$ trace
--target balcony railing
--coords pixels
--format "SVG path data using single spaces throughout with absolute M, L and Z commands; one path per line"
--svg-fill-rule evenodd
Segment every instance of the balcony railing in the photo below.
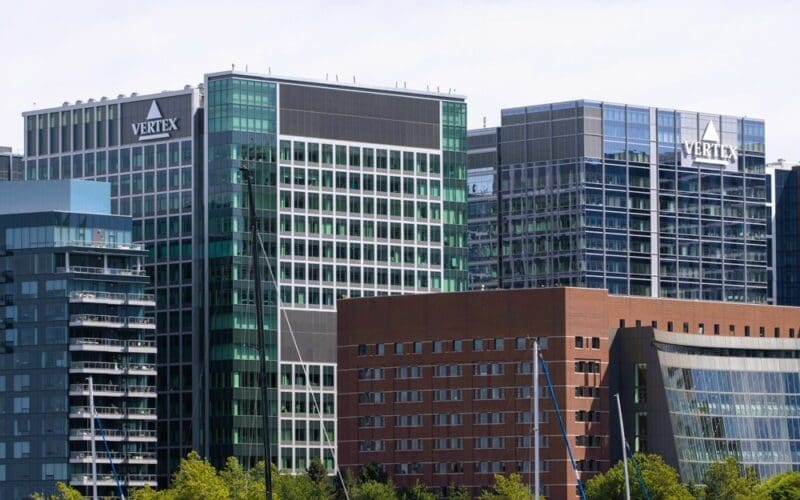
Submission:
M 124 395 L 125 388 L 122 386 L 110 384 L 93 384 L 93 393 L 100 395 L 113 395 L 120 396 Z M 70 393 L 89 394 L 89 384 L 70 384 Z
M 156 408 L 127 408 L 127 415 L 131 418 L 147 418 L 151 417 L 155 418 L 157 415 Z
M 86 372 L 105 373 L 122 374 L 125 369 L 125 365 L 118 363 L 91 361 L 77 361 L 71 363 L 69 368 L 70 372 L 76 373 Z
M 126 299 L 126 294 L 122 293 L 116 293 L 100 291 L 74 291 L 70 293 L 69 298 L 71 302 L 81 302 L 104 303 L 117 303 L 122 304 Z
M 134 303 L 148 304 L 152 303 L 155 304 L 155 295 L 151 294 L 139 293 L 128 293 L 127 296 L 127 301 L 129 304 Z
M 104 338 L 82 337 L 70 339 L 70 345 L 75 347 L 71 350 L 92 350 L 118 352 L 122 352 L 131 349 L 155 349 L 156 345 L 155 341 L 147 340 L 125 340 Z
M 132 440 L 155 440 L 157 436 L 156 430 L 137 429 L 105 429 L 104 434 L 106 439 L 111 441 Z M 72 429 L 69 436 L 75 440 L 91 440 L 91 428 L 84 428 L 80 429 Z M 101 438 L 100 430 L 96 430 L 95 434 L 97 438 Z M 88 419 L 88 411 L 87 416 Z
M 126 276 L 124 275 L 135 276 L 147 276 L 146 270 L 136 269 L 112 268 L 81 266 L 70 266 L 68 267 L 56 267 L 56 273 L 73 273 L 92 274 L 113 275 Z
M 60 241 L 54 242 L 53 247 L 65 247 L 69 246 L 91 248 L 115 249 L 124 250 L 135 250 L 139 251 L 145 249 L 144 245 L 133 243 L 116 243 L 101 241 L 92 241 L 70 240 L 64 240 Z
M 155 320 L 153 317 L 141 316 L 131 316 L 127 317 L 107 315 L 89 314 L 70 315 L 70 326 L 79 326 L 115 328 L 124 328 L 122 327 L 134 328 L 155 329 Z
M 123 417 L 125 414 L 121 408 L 114 406 L 109 407 L 95 406 L 95 414 L 99 417 Z M 89 406 L 80 406 L 78 407 L 73 407 L 69 410 L 71 415 L 76 415 L 76 418 L 90 418 L 91 415 Z

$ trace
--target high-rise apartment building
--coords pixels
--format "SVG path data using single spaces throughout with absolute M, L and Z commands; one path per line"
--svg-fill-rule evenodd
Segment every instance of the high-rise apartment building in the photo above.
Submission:
M 24 173 L 22 155 L 14 154 L 11 148 L 9 147 L 0 146 L 0 181 L 19 180 L 24 180 Z
M 766 190 L 763 120 L 581 100 L 503 110 L 500 128 L 469 131 L 470 211 L 480 218 L 470 219 L 471 252 L 481 259 L 470 265 L 476 274 L 470 286 L 531 287 L 574 285 L 608 289 L 612 294 L 752 302 L 768 301 Z M 499 225 L 497 237 L 487 234 L 485 227 L 496 215 Z
M 33 492 L 53 492 L 56 481 L 63 481 L 88 495 L 92 493 L 92 440 L 97 464 L 98 494 L 105 496 L 156 483 L 156 366 L 156 345 L 153 339 L 155 297 L 144 293 L 147 280 L 143 265 L 144 246 L 133 244 L 131 217 L 111 214 L 109 184 L 67 180 L 42 182 L 0 182 L 0 331 L 4 340 L 0 354 L 0 407 L 3 413 L 0 428 L 0 498 L 27 499 Z M 90 419 L 92 403 L 96 414 L 94 427 Z M 93 388 L 93 403 L 90 399 L 90 378 Z
M 336 300 L 343 297 L 457 291 L 467 288 L 466 205 L 466 105 L 462 96 L 293 79 L 231 71 L 206 75 L 199 89 L 88 102 L 25 113 L 27 178 L 91 178 L 112 182 L 113 212 L 134 217 L 134 240 L 148 246 L 146 265 L 157 302 L 159 357 L 159 477 L 165 480 L 185 452 L 195 447 L 220 467 L 230 454 L 249 464 L 263 456 L 255 317 L 246 188 L 240 168 L 246 165 L 253 174 L 260 236 L 275 279 L 266 271 L 267 257 L 262 256 L 270 398 L 271 456 L 281 469 L 304 469 L 315 456 L 333 469 L 336 434 Z

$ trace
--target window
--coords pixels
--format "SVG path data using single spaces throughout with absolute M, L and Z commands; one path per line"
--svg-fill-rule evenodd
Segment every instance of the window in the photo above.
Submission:
M 668 332 L 672 332 L 674 328 L 673 323 L 673 321 L 668 321 L 667 326 L 667 330 Z
M 422 342 L 418 342 L 418 341 L 413 343 L 413 353 L 416 354 L 422 354 Z
M 404 354 L 404 344 L 402 343 L 395 343 L 394 351 L 396 355 L 400 355 Z
M 779 327 L 775 327 L 774 330 L 774 336 L 775 338 L 779 338 L 780 336 L 780 329 Z
M 378 356 L 383 356 L 385 353 L 385 344 L 381 343 L 382 344 L 376 344 L 376 351 Z
M 524 350 L 526 347 L 526 338 L 521 337 L 517 337 L 515 341 L 515 348 L 518 350 Z
M 453 343 L 453 352 L 462 352 L 463 345 L 463 341 L 461 340 L 454 340 Z
M 575 337 L 575 348 L 583 348 L 583 338 L 581 337 Z
M 600 373 L 600 361 L 576 361 L 575 364 L 575 373 Z
M 744 335 L 745 337 L 749 337 L 750 335 L 750 326 L 746 325 L 744 328 Z
M 481 339 L 474 339 L 473 342 L 473 351 L 476 352 L 482 352 L 484 347 L 484 341 Z
M 759 337 L 765 337 L 765 328 L 764 326 L 760 326 L 759 329 Z
M 443 351 L 442 342 L 440 341 L 433 341 L 432 344 L 432 351 L 435 353 L 442 353 Z
M 502 338 L 498 338 L 496 339 L 495 340 L 495 345 L 494 347 L 496 351 L 503 351 L 504 349 L 504 339 Z
M 689 324 L 688 322 L 684 322 L 683 325 L 683 333 L 689 333 Z
M 575 387 L 575 397 L 599 397 L 599 387 L 587 386 L 579 386 Z
M 714 335 L 719 335 L 720 333 L 720 325 L 718 324 L 714 324 Z
M 591 341 L 591 345 L 592 349 L 599 349 L 600 347 L 600 338 L 598 337 L 592 337 Z
M 358 356 L 366 356 L 367 354 L 367 346 L 364 344 L 359 344 L 358 347 Z

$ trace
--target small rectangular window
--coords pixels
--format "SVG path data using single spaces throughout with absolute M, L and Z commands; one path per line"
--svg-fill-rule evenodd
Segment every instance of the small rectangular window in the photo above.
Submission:
M 619 327 L 621 328 L 625 328 L 625 321 L 624 319 L 620 319 L 619 322 Z
M 764 326 L 760 326 L 759 329 L 759 337 L 765 337 L 765 328 Z
M 518 350 L 524 350 L 526 347 L 526 339 L 521 337 L 517 337 L 515 341 L 515 348 Z
M 413 350 L 414 354 L 421 354 L 422 352 L 422 342 L 414 342 L 413 345 Z
M 504 349 L 504 339 L 502 338 L 498 338 L 496 339 L 495 340 L 495 345 L 494 347 L 496 351 L 503 351 Z
M 433 341 L 432 345 L 432 349 L 434 353 L 442 353 L 443 351 L 442 345 L 442 341 Z
M 683 325 L 683 333 L 689 333 L 689 324 L 688 322 L 684 322 Z
M 367 346 L 364 344 L 359 344 L 358 347 L 358 356 L 366 356 L 367 354 Z
M 714 335 L 719 335 L 720 333 L 720 325 L 718 324 L 714 324 Z
M 729 324 L 729 334 L 731 335 L 735 335 L 735 325 L 731 324 L 730 326 Z
M 790 328 L 789 331 L 789 337 L 791 338 L 795 338 L 795 330 L 794 328 Z
M 779 327 L 775 327 L 774 332 L 774 336 L 775 338 L 779 338 L 781 336 L 780 333 L 780 329 Z
M 699 323 L 698 328 L 698 333 L 702 335 L 703 333 L 704 335 L 704 323 Z
M 672 321 L 668 321 L 667 326 L 667 330 L 668 332 L 672 332 L 674 328 L 673 322 Z
M 461 340 L 454 340 L 453 343 L 453 352 L 462 352 L 463 345 L 463 341 Z
M 474 339 L 473 342 L 473 351 L 476 352 L 482 352 L 483 350 L 483 340 L 481 339 Z
M 655 320 L 654 319 L 651 323 L 652 328 L 657 329 L 658 327 L 658 322 Z
M 399 355 L 400 354 L 404 354 L 404 344 L 402 343 L 395 343 L 395 354 Z
M 635 322 L 636 327 L 641 327 L 642 325 L 642 324 L 641 320 L 637 319 Z
M 574 339 L 575 344 L 575 348 L 583 348 L 583 338 L 581 337 L 575 337 L 575 341 Z
M 744 331 L 744 335 L 745 337 L 749 337 L 750 335 L 750 326 L 746 325 Z
M 592 337 L 591 342 L 592 342 L 592 346 L 590 346 L 594 349 L 599 349 L 600 347 L 600 338 L 598 337 Z

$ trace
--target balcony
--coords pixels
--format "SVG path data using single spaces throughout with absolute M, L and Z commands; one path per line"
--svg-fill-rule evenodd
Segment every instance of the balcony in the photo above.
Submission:
M 71 362 L 69 369 L 69 373 L 74 374 L 95 374 L 122 375 L 125 371 L 126 366 L 119 363 L 90 361 L 83 361 L 81 362 Z
M 121 397 L 125 395 L 125 388 L 121 386 L 108 384 L 94 384 L 93 391 L 95 396 Z M 69 396 L 89 396 L 89 384 L 71 384 L 69 392 Z
M 139 316 L 132 316 L 127 318 L 127 327 L 130 328 L 142 329 L 155 330 L 156 326 L 155 324 L 155 320 L 153 317 Z
M 122 419 L 126 416 L 121 408 L 114 406 L 109 407 L 95 407 L 95 413 L 97 418 L 108 419 Z M 77 419 L 82 418 L 88 419 L 91 418 L 90 408 L 87 406 L 81 406 L 79 407 L 71 407 L 69 417 Z
M 146 248 L 142 244 L 128 243 L 116 243 L 101 241 L 64 240 L 53 243 L 55 247 L 72 247 L 91 248 L 108 249 L 127 250 L 142 251 Z
M 70 351 L 97 352 L 106 352 L 121 353 L 128 352 L 133 353 L 156 354 L 156 345 L 155 341 L 143 340 L 126 340 L 102 338 L 84 337 L 79 337 L 70 339 Z
M 157 420 L 157 414 L 155 408 L 127 408 L 127 415 L 129 419 L 144 420 Z
M 156 376 L 156 369 L 155 365 L 138 364 L 125 365 L 125 370 L 128 375 Z
M 138 487 L 148 485 L 155 487 L 157 484 L 155 475 L 143 474 L 130 474 L 122 478 L 128 486 L 133 486 Z
M 91 327 L 114 328 L 121 328 L 125 327 L 125 317 L 107 315 L 87 314 L 80 314 L 78 315 L 71 315 L 69 325 L 72 327 Z
M 157 435 L 155 430 L 149 430 L 143 429 L 139 430 L 133 429 L 105 429 L 104 433 L 106 441 L 113 442 L 120 442 L 124 441 L 133 442 L 157 442 Z M 92 439 L 91 430 L 88 428 L 71 429 L 69 439 L 72 441 L 89 441 Z M 99 429 L 95 429 L 95 434 L 98 441 L 102 439 Z
M 157 442 L 157 435 L 155 430 L 140 430 L 128 429 L 126 432 L 127 441 L 132 442 Z
M 153 294 L 135 293 L 128 293 L 126 299 L 128 305 L 137 306 L 152 307 L 156 306 L 155 296 Z
M 127 296 L 123 293 L 116 293 L 96 291 L 74 291 L 70 293 L 69 298 L 70 303 L 93 303 L 98 304 L 121 305 L 125 303 Z
M 115 268 L 99 267 L 77 266 L 71 266 L 67 267 L 56 267 L 56 273 L 68 273 L 85 274 L 102 275 L 125 276 L 137 276 L 146 277 L 147 275 L 146 271 L 142 269 L 133 269 Z
M 89 441 L 92 439 L 91 428 L 84 428 L 82 429 L 71 429 L 69 439 L 72 441 Z M 119 442 L 125 440 L 126 436 L 126 431 L 115 429 L 106 429 L 104 432 L 105 440 L 113 442 Z M 99 430 L 95 430 L 95 435 L 98 442 L 102 439 Z
M 140 397 L 155 398 L 157 395 L 155 386 L 139 385 L 132 385 L 127 387 L 127 395 L 130 397 Z
M 90 486 L 94 484 L 93 478 L 91 474 L 73 474 L 70 479 L 70 486 Z M 112 474 L 97 474 L 97 486 L 116 486 L 116 480 Z M 99 460 L 99 454 L 98 456 L 98 462 Z
M 111 462 L 115 464 L 121 464 L 126 462 L 128 458 L 127 454 L 119 452 L 105 453 L 98 450 L 96 454 L 98 464 L 99 463 L 103 463 L 107 464 Z M 90 451 L 81 451 L 79 452 L 72 452 L 70 455 L 70 463 L 91 463 L 93 459 Z

